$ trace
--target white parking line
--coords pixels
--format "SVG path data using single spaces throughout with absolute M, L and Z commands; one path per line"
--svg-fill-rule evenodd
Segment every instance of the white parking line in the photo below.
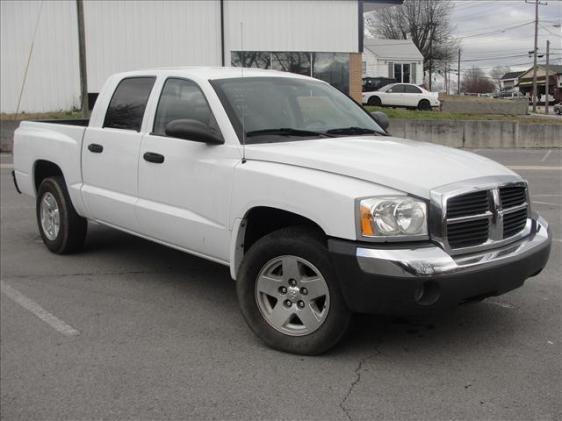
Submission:
M 552 150 L 549 149 L 546 153 L 541 160 L 541 162 L 545 162 L 547 158 L 548 158 L 552 151 Z
M 562 171 L 562 167 L 556 166 L 506 166 L 509 168 L 513 170 L 524 170 L 553 171 Z
M 562 204 L 549 202 L 536 201 L 532 201 L 532 204 L 548 205 L 551 206 L 562 207 Z
M 29 311 L 63 335 L 70 336 L 76 336 L 80 334 L 80 332 L 47 311 L 34 301 L 28 298 L 18 291 L 7 284 L 3 281 L 0 281 L 0 291 L 13 301 Z

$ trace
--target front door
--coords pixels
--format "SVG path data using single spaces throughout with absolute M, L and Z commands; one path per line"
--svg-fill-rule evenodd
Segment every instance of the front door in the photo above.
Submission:
M 141 146 L 139 164 L 139 195 L 137 214 L 142 233 L 150 237 L 184 249 L 196 254 L 201 254 L 227 263 L 229 257 L 229 233 L 227 223 L 231 186 L 234 167 L 240 161 L 238 150 L 228 145 L 213 145 L 166 136 L 166 125 L 172 121 L 182 119 L 197 120 L 221 133 L 203 92 L 195 82 L 180 78 L 168 78 L 164 83 L 154 118 L 152 133 L 144 136 Z

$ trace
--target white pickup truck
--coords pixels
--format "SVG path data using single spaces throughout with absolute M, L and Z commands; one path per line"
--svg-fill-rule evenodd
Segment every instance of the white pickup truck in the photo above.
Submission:
M 14 137 L 14 181 L 21 192 L 35 197 L 37 221 L 43 241 L 52 252 L 62 254 L 80 250 L 90 220 L 229 266 L 235 280 L 242 313 L 251 329 L 269 346 L 293 353 L 314 354 L 326 351 L 344 335 L 353 312 L 407 314 L 436 310 L 505 293 L 522 285 L 526 279 L 539 273 L 548 261 L 551 239 L 547 223 L 532 210 L 526 181 L 500 164 L 469 152 L 388 136 L 383 117 L 370 115 L 362 107 L 326 83 L 307 77 L 274 71 L 220 68 L 180 68 L 129 72 L 112 76 L 101 91 L 89 121 L 22 122 Z

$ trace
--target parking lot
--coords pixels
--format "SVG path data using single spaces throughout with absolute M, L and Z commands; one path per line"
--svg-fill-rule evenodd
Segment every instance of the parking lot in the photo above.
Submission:
M 56 419 L 374 419 L 510 419 L 560 419 L 562 415 L 562 320 L 561 315 L 562 155 L 560 150 L 475 150 L 510 167 L 528 179 L 535 207 L 551 224 L 554 239 L 550 262 L 543 272 L 509 294 L 462 307 L 448 314 L 414 319 L 396 319 L 374 316 L 356 316 L 348 336 L 336 349 L 321 357 L 303 357 L 272 351 L 261 344 L 247 328 L 238 309 L 234 285 L 227 268 L 102 226 L 91 224 L 84 253 L 62 257 L 47 252 L 36 229 L 33 199 L 16 194 L 10 175 L 11 155 L 1 155 L 1 419 Z M 47 312 L 41 319 L 28 310 L 35 305 Z

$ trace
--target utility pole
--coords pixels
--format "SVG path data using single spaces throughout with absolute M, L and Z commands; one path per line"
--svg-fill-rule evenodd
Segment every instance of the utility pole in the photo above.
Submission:
M 461 70 L 461 50 L 459 47 L 458 52 L 458 66 L 457 88 L 457 95 L 460 95 L 461 91 L 460 92 Z
M 83 0 L 76 0 L 77 16 L 79 51 L 80 86 L 81 94 L 81 110 L 83 118 L 88 118 L 89 111 L 88 100 L 87 75 L 86 62 L 85 30 L 84 23 L 84 9 Z
M 547 40 L 546 55 L 546 65 L 545 86 L 545 114 L 549 114 L 549 58 L 550 42 L 551 41 Z
M 431 33 L 430 38 L 430 47 L 429 45 L 430 51 L 430 56 L 429 75 L 429 91 L 432 91 L 432 81 L 433 61 L 433 47 L 432 49 L 433 43 L 433 22 L 431 22 L 430 25 L 430 29 Z
M 532 109 L 533 113 L 536 113 L 537 101 L 537 66 L 538 44 L 538 35 L 539 13 L 539 5 L 547 5 L 547 3 L 541 3 L 540 0 L 534 0 L 535 8 L 535 26 L 534 41 L 533 80 L 532 97 L 533 105 Z M 528 3 L 528 0 L 525 2 Z

